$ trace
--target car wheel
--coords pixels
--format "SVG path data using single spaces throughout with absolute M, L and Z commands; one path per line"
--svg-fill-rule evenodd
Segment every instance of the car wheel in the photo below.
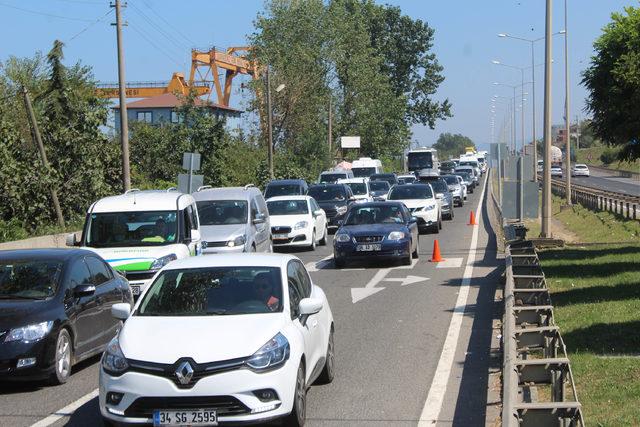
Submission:
M 438 222 L 438 229 L 441 230 L 442 228 L 442 218 L 440 215 Z
M 298 427 L 304 426 L 306 419 L 306 397 L 307 391 L 305 381 L 305 373 L 304 364 L 301 362 L 297 372 L 294 396 L 294 401 L 292 411 L 286 419 L 284 423 L 285 426 Z
M 412 261 L 411 247 L 411 243 L 410 242 L 409 251 L 410 253 L 405 257 L 402 258 L 401 263 L 402 265 L 407 266 L 411 265 Z
M 332 382 L 334 378 L 335 374 L 335 364 L 334 341 L 334 335 L 333 326 L 332 326 L 329 337 L 324 368 L 317 379 L 316 383 L 321 384 L 328 384 Z
M 324 233 L 322 238 L 319 242 L 320 245 L 322 246 L 326 246 L 327 244 L 328 227 L 325 226 Z
M 316 235 L 315 228 L 312 232 L 311 239 L 311 243 L 309 246 L 309 250 L 314 251 L 316 247 Z
M 413 253 L 412 252 L 412 257 L 415 259 L 419 258 L 419 238 L 416 243 L 416 247 Z
M 460 202 L 459 203 L 459 207 L 463 207 L 464 205 L 464 199 L 466 199 L 466 196 L 465 198 L 461 198 Z
M 71 338 L 67 330 L 63 328 L 59 333 L 56 341 L 55 354 L 55 369 L 52 375 L 51 380 L 53 384 L 57 385 L 66 383 L 71 373 L 71 363 L 73 354 Z

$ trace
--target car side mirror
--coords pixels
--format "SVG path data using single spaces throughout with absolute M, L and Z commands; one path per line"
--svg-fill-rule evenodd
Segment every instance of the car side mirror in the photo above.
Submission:
M 323 303 L 320 299 L 314 298 L 303 298 L 299 303 L 300 322 L 305 327 L 308 317 L 321 311 L 323 307 Z
M 411 216 L 409 220 L 409 224 L 415 224 L 419 221 L 418 220 L 415 216 Z
M 337 223 L 338 226 L 342 226 L 344 222 L 343 220 L 338 220 Z
M 96 289 L 95 285 L 89 284 L 85 284 L 83 285 L 79 285 L 74 288 L 73 292 L 75 297 L 79 297 L 78 298 L 92 295 L 95 293 Z
M 323 210 L 321 209 L 319 209 L 313 212 L 314 217 L 315 216 L 321 216 L 323 212 Z
M 252 221 L 253 224 L 259 224 L 264 223 L 266 222 L 266 218 L 264 214 L 260 213 L 258 213 Z
M 203 250 L 208 248 L 208 242 L 206 241 L 201 241 L 201 247 Z
M 131 305 L 128 303 L 117 303 L 111 306 L 111 314 L 113 318 L 120 320 L 126 320 L 129 316 L 131 312 Z
M 66 236 L 66 246 L 71 246 L 69 247 L 78 246 L 78 242 L 77 238 L 76 233 L 71 233 Z

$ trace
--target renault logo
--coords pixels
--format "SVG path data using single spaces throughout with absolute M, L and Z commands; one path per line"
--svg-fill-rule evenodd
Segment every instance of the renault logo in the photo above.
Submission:
M 177 378 L 181 384 L 185 385 L 189 384 L 193 376 L 194 371 L 191 365 L 188 361 L 183 361 L 178 367 L 175 372 Z

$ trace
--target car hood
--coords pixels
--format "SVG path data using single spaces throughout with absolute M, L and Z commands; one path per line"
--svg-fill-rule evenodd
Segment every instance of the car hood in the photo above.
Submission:
M 342 206 L 346 206 L 346 201 L 318 201 L 316 200 L 321 209 L 335 209 Z
M 385 235 L 393 231 L 406 231 L 407 227 L 405 224 L 390 224 L 374 224 L 354 225 L 350 225 L 342 226 L 338 232 L 339 233 L 343 232 L 354 236 Z
M 270 216 L 270 223 L 272 227 L 277 226 L 285 226 L 292 227 L 296 224 L 301 221 L 305 221 L 310 222 L 311 218 L 309 214 L 303 214 L 299 215 L 274 215 Z
M 201 225 L 201 232 L 202 240 L 209 242 L 227 241 L 240 235 L 244 235 L 246 231 L 246 224 L 241 224 L 208 225 Z
M 411 209 L 419 207 L 422 207 L 437 203 L 435 199 L 408 199 L 404 200 L 396 200 L 403 203 L 407 208 Z
M 184 250 L 184 245 L 176 244 L 171 245 L 155 246 L 123 247 L 111 248 L 99 248 L 85 247 L 98 254 L 115 269 L 121 271 L 138 271 L 149 270 L 153 262 L 157 259 L 164 256 L 172 254 L 177 254 Z
M 51 298 L 46 300 L 0 300 L 0 331 L 6 331 L 13 328 L 51 320 L 57 320 L 57 315 L 55 312 L 55 302 Z
M 263 346 L 270 339 L 283 329 L 285 322 L 284 313 L 269 313 L 265 314 L 255 314 L 223 316 L 175 317 L 157 317 L 131 316 L 126 322 L 119 336 L 120 346 L 126 358 L 157 363 L 170 364 L 183 357 L 192 357 L 196 363 L 204 363 L 250 356 Z

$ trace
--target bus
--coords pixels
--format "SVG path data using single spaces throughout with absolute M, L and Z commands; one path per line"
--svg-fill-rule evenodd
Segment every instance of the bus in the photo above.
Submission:
M 428 148 L 420 148 L 416 149 L 413 149 L 408 152 L 406 156 L 406 169 L 410 172 L 414 172 L 426 169 L 433 169 L 437 170 L 439 166 L 437 151 L 436 149 Z

